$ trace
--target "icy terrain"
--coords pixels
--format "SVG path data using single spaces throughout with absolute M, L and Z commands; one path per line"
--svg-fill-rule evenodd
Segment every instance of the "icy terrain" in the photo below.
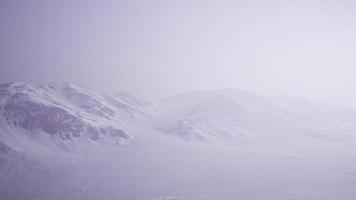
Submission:
M 196 91 L 156 101 L 152 103 L 139 100 L 128 94 L 106 95 L 95 92 L 78 85 L 67 83 L 56 83 L 44 85 L 17 82 L 0 86 L 0 199 L 56 199 L 161 200 L 299 200 L 331 199 L 352 200 L 356 195 L 356 143 L 355 139 L 356 125 L 356 112 L 346 108 L 288 97 L 268 97 L 233 89 L 226 89 L 214 91 Z

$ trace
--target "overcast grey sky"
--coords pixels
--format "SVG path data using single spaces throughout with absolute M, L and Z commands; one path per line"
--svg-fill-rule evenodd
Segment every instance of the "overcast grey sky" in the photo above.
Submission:
M 233 87 L 268 94 L 289 94 L 311 98 L 338 101 L 356 102 L 356 3 L 352 1 L 303 0 L 287 1 L 249 0 L 244 1 L 230 0 L 209 1 L 177 0 L 122 1 L 118 0 L 107 1 L 23 0 L 0 0 L 0 76 L 1 82 L 21 80 L 38 82 L 67 81 L 79 83 L 104 92 L 126 91 L 140 96 L 155 97 L 170 95 L 194 89 L 214 89 L 226 87 Z

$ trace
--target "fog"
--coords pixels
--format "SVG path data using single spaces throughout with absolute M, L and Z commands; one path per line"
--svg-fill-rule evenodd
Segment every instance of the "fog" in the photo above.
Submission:
M 0 82 L 16 81 L 43 82 L 66 81 L 79 83 L 96 90 L 113 93 L 120 91 L 126 91 L 141 97 L 153 98 L 166 96 L 196 89 L 215 89 L 227 87 L 238 88 L 265 94 L 278 95 L 290 95 L 348 105 L 352 105 L 356 98 L 355 75 L 356 25 L 355 3 L 351 1 L 329 1 L 325 0 L 295 1 L 167 1 L 86 1 L 23 1 L 1 0 L 0 5 Z

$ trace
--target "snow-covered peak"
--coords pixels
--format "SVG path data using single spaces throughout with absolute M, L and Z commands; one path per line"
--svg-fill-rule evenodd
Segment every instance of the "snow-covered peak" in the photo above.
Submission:
M 30 132 L 36 134 L 44 133 L 53 138 L 59 138 L 65 140 L 75 140 L 79 138 L 85 138 L 92 141 L 109 140 L 113 140 L 120 143 L 131 138 L 130 133 L 126 130 L 128 121 L 137 119 L 133 117 L 139 114 L 145 115 L 145 105 L 137 103 L 140 101 L 135 100 L 135 104 L 127 100 L 127 98 L 111 97 L 88 89 L 80 85 L 69 83 L 52 83 L 47 85 L 18 82 L 13 82 L 6 84 L 0 85 L 0 116 L 1 128 L 4 129 L 15 130 L 15 132 Z M 122 102 L 119 107 L 113 100 Z
M 339 109 L 335 106 L 328 106 L 304 100 L 289 98 L 288 101 L 281 99 L 278 101 L 272 97 L 259 95 L 239 90 L 229 88 L 213 91 L 196 91 L 166 99 L 161 102 L 162 115 L 157 118 L 158 130 L 162 130 L 166 133 L 190 140 L 215 141 L 223 141 L 252 142 L 256 141 L 265 142 L 278 139 L 290 140 L 307 137 L 317 139 L 345 139 L 350 137 L 349 133 L 354 132 L 356 128 L 350 119 L 355 119 L 355 112 L 346 112 Z

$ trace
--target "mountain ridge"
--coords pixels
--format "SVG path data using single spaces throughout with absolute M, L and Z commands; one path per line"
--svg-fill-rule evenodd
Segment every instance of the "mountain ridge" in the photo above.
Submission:
M 136 104 L 128 103 L 127 99 L 120 99 L 120 97 L 112 97 L 88 90 L 82 86 L 71 83 L 52 83 L 45 85 L 20 82 L 14 82 L 0 85 L 0 113 L 2 125 L 8 126 L 12 130 L 18 129 L 35 134 L 42 132 L 52 137 L 58 137 L 64 140 L 76 139 L 85 137 L 93 141 L 99 140 L 103 138 L 110 138 L 118 144 L 126 143 L 132 136 L 124 130 L 126 121 L 130 120 L 134 120 L 135 116 L 142 116 L 146 114 L 141 108 L 146 106 L 146 103 L 138 104 L 138 99 Z

